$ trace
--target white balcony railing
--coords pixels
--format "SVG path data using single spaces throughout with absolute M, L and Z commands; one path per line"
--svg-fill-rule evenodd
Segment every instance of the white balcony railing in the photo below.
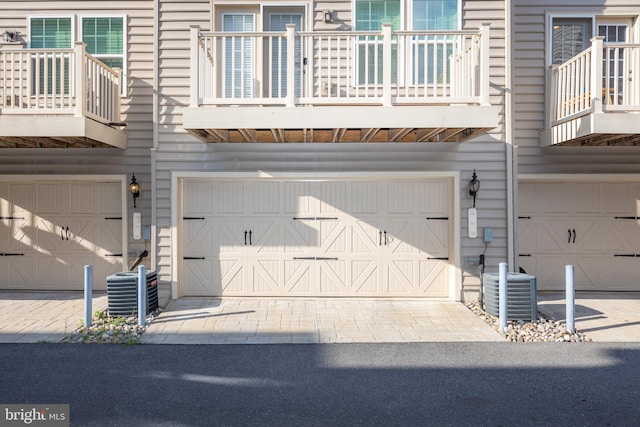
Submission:
M 640 56 L 640 44 L 604 44 L 602 36 L 592 39 L 592 46 L 561 65 L 551 66 L 547 89 L 548 121 L 547 128 L 587 114 L 595 113 L 640 111 Z
M 120 123 L 121 84 L 120 70 L 110 68 L 86 52 L 84 43 L 77 43 L 74 49 L 0 49 L 0 114 L 55 115 L 68 115 L 88 117 L 103 123 Z
M 287 26 L 286 32 L 251 32 L 243 33 L 221 32 L 201 32 L 198 27 L 191 27 L 191 106 L 256 105 L 329 105 L 360 104 L 383 105 L 411 104 L 418 105 L 489 105 L 489 27 L 487 23 L 478 31 L 392 31 L 391 25 L 383 25 L 382 31 L 356 31 L 298 32 L 293 25 Z

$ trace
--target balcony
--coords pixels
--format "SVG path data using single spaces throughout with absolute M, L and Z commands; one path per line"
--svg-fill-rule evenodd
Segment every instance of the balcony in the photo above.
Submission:
M 191 28 L 190 106 L 183 110 L 183 125 L 187 131 L 206 142 L 459 142 L 469 140 L 498 126 L 500 117 L 499 107 L 489 104 L 489 25 L 483 25 L 479 31 L 392 31 L 390 24 L 375 32 L 345 31 L 299 32 L 291 25 L 283 32 L 238 33 L 224 32 L 202 32 L 196 27 Z
M 541 135 L 541 146 L 563 145 L 576 146 L 631 146 L 640 145 L 640 79 L 637 75 L 640 71 L 640 44 L 605 44 L 600 36 L 592 39 L 592 46 L 561 65 L 553 66 L 549 69 L 547 79 L 545 128 Z
M 0 148 L 61 148 L 84 147 L 111 147 L 126 148 L 127 142 L 120 111 L 121 99 L 120 70 L 110 68 L 86 53 L 84 43 L 77 43 L 74 49 L 29 49 L 0 47 Z

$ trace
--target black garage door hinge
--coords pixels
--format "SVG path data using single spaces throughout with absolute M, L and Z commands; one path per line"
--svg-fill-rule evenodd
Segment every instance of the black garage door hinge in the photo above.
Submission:
M 203 217 L 183 217 L 183 220 L 205 220 L 205 218 Z
M 449 257 L 429 257 L 426 259 L 431 260 L 449 260 Z
M 185 260 L 203 260 L 206 258 L 204 257 L 190 257 L 186 256 L 182 258 Z
M 24 256 L 24 253 L 0 253 L 0 256 L 6 257 L 9 256 Z
M 640 254 L 614 254 L 614 257 L 627 257 L 640 258 Z
M 447 220 L 450 218 L 445 216 L 443 217 L 426 217 L 427 220 Z
M 23 220 L 26 218 L 22 217 L 6 216 L 0 216 L 0 220 Z
M 122 220 L 122 217 L 106 217 L 103 219 L 108 220 Z

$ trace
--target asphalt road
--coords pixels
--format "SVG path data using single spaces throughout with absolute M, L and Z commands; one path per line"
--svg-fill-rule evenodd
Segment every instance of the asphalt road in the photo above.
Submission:
M 313 426 L 369 425 L 392 426 L 636 426 L 640 424 L 640 344 L 552 343 L 516 344 L 506 343 L 432 343 L 404 344 L 171 346 L 136 345 L 0 344 L 0 403 L 70 403 L 71 426 L 240 426 L 244 425 Z

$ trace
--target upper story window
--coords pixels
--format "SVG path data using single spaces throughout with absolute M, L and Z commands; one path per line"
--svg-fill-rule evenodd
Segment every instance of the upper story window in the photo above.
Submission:
M 413 29 L 418 30 L 457 30 L 459 25 L 458 14 L 458 0 L 413 0 L 412 21 Z
M 70 63 L 69 58 L 67 54 L 44 57 L 32 58 L 31 79 L 33 83 L 31 90 L 31 95 L 48 95 L 53 96 L 69 94 L 71 85 L 69 80 L 70 72 Z M 30 47 L 34 49 L 69 49 L 72 45 L 72 17 L 47 17 L 45 18 L 31 18 L 29 27 L 30 33 Z
M 30 46 L 35 49 L 58 48 L 72 48 L 72 21 L 71 17 L 55 17 L 53 18 L 31 18 L 30 23 Z
M 592 36 L 592 18 L 554 18 L 552 22 L 551 45 L 551 64 L 559 64 L 565 62 L 588 47 Z
M 241 98 L 254 96 L 254 88 L 255 74 L 253 65 L 255 50 L 255 43 L 253 38 L 249 37 L 242 37 L 238 38 L 231 37 L 224 40 L 224 62 L 223 76 L 225 92 L 225 97 Z M 255 15 L 252 13 L 226 13 L 222 15 L 222 31 L 227 32 L 250 32 L 255 31 Z
M 413 30 L 454 30 L 459 28 L 459 0 L 355 0 L 355 31 L 380 31 L 383 23 L 391 23 L 393 30 L 404 30 L 404 8 L 410 8 L 407 14 L 410 18 L 406 26 Z M 392 83 L 408 82 L 421 84 L 428 83 L 448 84 L 449 74 L 446 62 L 453 51 L 454 37 L 447 35 L 420 35 L 412 38 L 407 50 L 398 49 L 397 40 L 393 38 L 392 53 Z M 382 62 L 382 48 L 377 37 L 359 37 L 357 56 L 358 73 L 357 82 L 361 85 L 379 85 L 382 81 L 382 67 L 375 67 Z M 410 71 L 405 74 L 405 59 Z
M 86 45 L 87 52 L 89 53 L 109 67 L 114 68 L 119 68 L 121 71 L 121 83 L 123 96 L 126 96 L 127 82 L 127 64 L 125 58 L 126 47 L 125 26 L 125 17 L 94 17 L 82 16 L 80 28 L 81 30 L 80 38 Z
M 401 30 L 401 0 L 356 0 L 355 7 L 355 30 L 360 31 L 374 31 L 381 30 L 383 23 L 391 23 L 394 30 Z
M 383 23 L 391 23 L 394 30 L 406 29 L 403 20 L 405 8 L 411 8 L 407 15 L 411 17 L 407 25 L 410 29 L 419 30 L 456 30 L 459 26 L 459 0 L 355 0 L 355 30 L 368 31 L 375 31 L 380 30 Z
M 125 17 L 95 17 L 81 16 L 80 21 L 80 30 L 78 39 L 86 43 L 86 51 L 109 67 L 122 69 L 122 94 L 126 95 L 127 73 L 125 57 L 126 48 L 125 43 Z M 72 48 L 74 39 L 74 22 L 72 17 L 31 17 L 29 21 L 29 33 L 30 47 L 36 49 Z M 56 64 L 60 69 L 64 69 L 64 64 Z

